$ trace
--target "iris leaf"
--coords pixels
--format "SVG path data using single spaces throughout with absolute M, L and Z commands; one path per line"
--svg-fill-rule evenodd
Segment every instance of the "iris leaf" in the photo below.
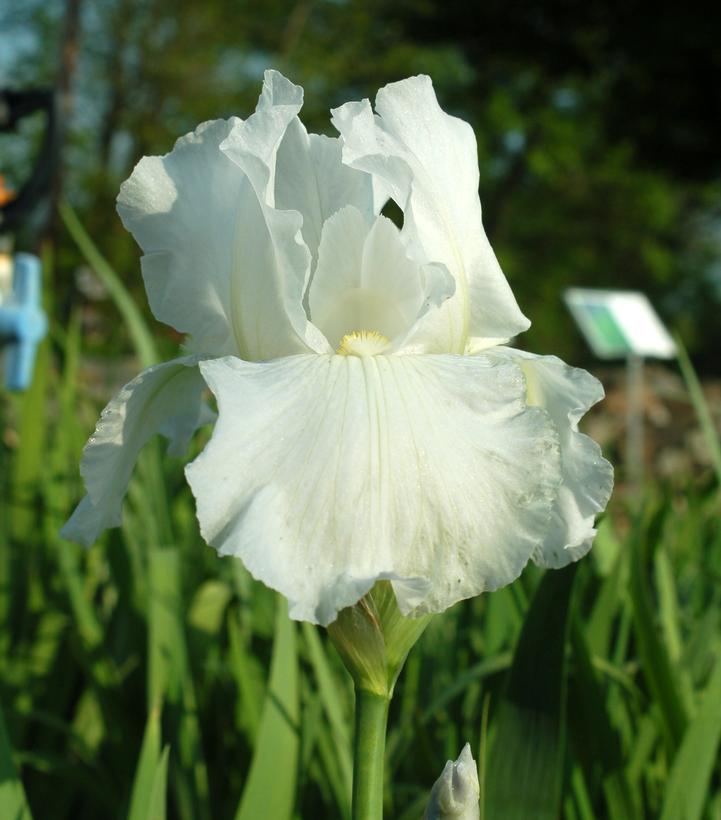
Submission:
M 0 817 L 10 820 L 31 820 L 31 814 L 26 798 L 24 789 L 12 759 L 12 751 L 2 712 L 0 710 Z
M 296 642 L 296 626 L 288 619 L 286 603 L 277 604 L 275 639 L 271 663 L 269 689 L 266 696 L 254 753 L 240 804 L 234 820 L 257 820 L 263 816 L 277 820 L 290 820 L 294 809 L 299 743 L 298 731 L 299 715 L 299 676 Z
M 536 820 L 556 820 L 560 813 L 565 731 L 565 648 L 570 600 L 577 565 L 573 564 L 562 570 L 547 572 L 541 580 L 531 604 L 517 645 L 505 692 L 495 722 L 495 739 L 490 752 L 486 774 L 485 820 L 525 820 L 531 816 Z

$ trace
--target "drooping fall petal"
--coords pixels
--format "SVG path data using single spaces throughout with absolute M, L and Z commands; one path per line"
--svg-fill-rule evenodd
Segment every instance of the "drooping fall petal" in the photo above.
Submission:
M 544 408 L 552 420 L 558 433 L 561 450 L 562 481 L 541 549 L 533 557 L 535 562 L 544 567 L 560 568 L 588 553 L 596 532 L 594 525 L 596 515 L 605 509 L 613 489 L 613 467 L 602 456 L 599 445 L 592 439 L 578 431 L 578 423 L 587 410 L 603 398 L 604 392 L 601 383 L 585 370 L 570 367 L 555 356 L 539 356 L 510 348 L 498 348 L 486 354 L 516 362 L 521 368 L 527 381 L 527 400 L 530 405 Z
M 185 472 L 196 499 L 202 535 L 222 553 L 241 558 L 254 576 L 287 596 L 292 617 L 328 624 L 340 609 L 355 602 L 379 579 L 391 579 L 403 613 L 442 611 L 454 602 L 512 582 L 539 545 L 561 480 L 557 438 L 546 412 L 525 405 L 525 383 L 517 366 L 473 357 L 416 355 L 359 357 L 313 355 L 253 364 L 230 358 L 202 363 L 202 373 L 218 399 L 219 417 L 211 442 Z
M 61 531 L 64 538 L 88 545 L 93 544 L 103 529 L 120 525 L 122 504 L 139 452 L 153 434 L 160 432 L 170 439 L 170 449 L 176 455 L 183 454 L 193 433 L 207 416 L 202 401 L 205 384 L 198 371 L 196 357 L 186 357 L 148 368 L 123 387 L 102 412 L 94 433 L 84 449 L 80 467 L 87 493 Z

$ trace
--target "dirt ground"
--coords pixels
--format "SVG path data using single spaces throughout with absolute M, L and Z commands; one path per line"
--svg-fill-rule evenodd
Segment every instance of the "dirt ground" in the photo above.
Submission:
M 685 479 L 697 477 L 711 469 L 709 448 L 701 429 L 683 379 L 674 365 L 646 364 L 644 371 L 643 407 L 644 411 L 644 464 L 646 475 L 666 479 Z M 590 411 L 582 425 L 584 430 L 601 444 L 607 456 L 617 465 L 621 466 L 620 477 L 622 477 L 626 446 L 628 399 L 625 367 L 605 367 L 594 371 L 605 387 L 606 399 Z M 721 436 L 721 380 L 703 380 L 703 391 L 717 429 Z

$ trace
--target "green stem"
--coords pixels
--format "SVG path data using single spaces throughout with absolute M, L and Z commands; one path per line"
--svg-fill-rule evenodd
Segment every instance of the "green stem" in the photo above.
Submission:
M 383 779 L 386 729 L 390 696 L 385 696 L 356 687 L 354 762 L 352 808 L 352 820 L 382 820 L 383 812 Z

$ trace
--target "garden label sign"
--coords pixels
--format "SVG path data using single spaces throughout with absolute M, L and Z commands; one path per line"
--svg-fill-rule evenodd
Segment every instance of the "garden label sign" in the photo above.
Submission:
M 627 367 L 627 427 L 626 460 L 628 480 L 637 491 L 643 480 L 644 456 L 644 387 L 643 358 L 672 359 L 676 356 L 675 343 L 648 299 L 643 293 L 631 291 L 571 288 L 565 291 L 564 299 L 585 339 L 597 357 L 605 360 L 625 358 Z
M 565 291 L 564 299 L 585 339 L 597 357 L 603 359 L 627 358 L 631 356 L 646 358 L 673 359 L 676 354 L 675 343 L 648 299 L 643 293 L 631 291 L 571 288 Z

